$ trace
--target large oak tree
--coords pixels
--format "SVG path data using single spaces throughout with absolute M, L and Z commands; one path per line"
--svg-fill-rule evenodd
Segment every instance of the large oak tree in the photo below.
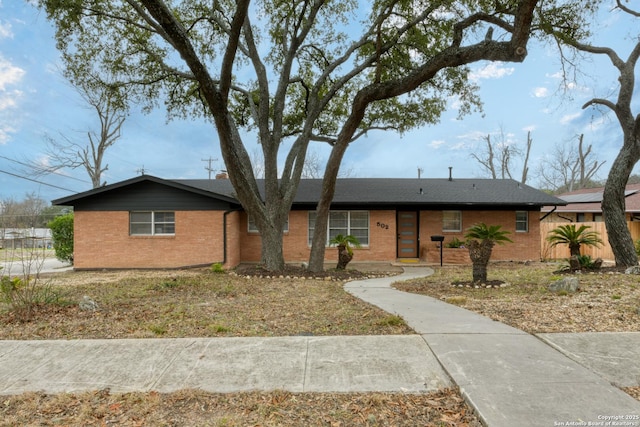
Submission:
M 84 79 L 84 65 L 93 64 L 105 74 L 105 81 L 120 81 L 130 102 L 142 102 L 150 109 L 163 102 L 171 115 L 207 117 L 215 124 L 225 165 L 239 201 L 255 222 L 262 236 L 262 262 L 271 270 L 283 268 L 282 231 L 303 170 L 308 147 L 311 142 L 329 143 L 332 148 L 325 169 L 321 199 L 318 205 L 309 268 L 316 271 L 323 268 L 329 210 L 342 158 L 350 143 L 376 128 L 402 132 L 420 125 L 436 123 L 451 97 L 460 99 L 462 115 L 480 106 L 474 87 L 467 79 L 467 65 L 479 61 L 524 61 L 530 36 L 543 27 L 580 32 L 584 25 L 581 21 L 587 2 L 574 0 L 380 0 L 365 2 L 347 0 L 39 0 L 57 29 L 57 39 L 71 79 Z M 256 181 L 244 140 L 259 139 L 264 164 L 263 189 Z
M 615 100 L 604 98 L 594 98 L 585 103 L 583 108 L 594 106 L 602 106 L 614 114 L 621 128 L 623 136 L 622 145 L 619 152 L 612 165 L 608 175 L 603 194 L 602 209 L 609 241 L 617 266 L 634 266 L 638 264 L 638 258 L 631 235 L 626 223 L 625 188 L 634 167 L 640 159 L 640 114 L 634 114 L 632 104 L 635 87 L 635 70 L 640 54 L 640 31 L 635 31 L 631 36 L 635 43 L 625 60 L 612 47 L 599 46 L 587 40 L 569 36 L 565 33 L 555 33 L 558 41 L 563 44 L 573 47 L 579 51 L 595 55 L 601 55 L 607 57 L 618 73 L 618 94 Z M 640 18 L 640 11 L 628 7 L 619 0 L 616 0 L 617 8 L 622 12 L 634 18 Z

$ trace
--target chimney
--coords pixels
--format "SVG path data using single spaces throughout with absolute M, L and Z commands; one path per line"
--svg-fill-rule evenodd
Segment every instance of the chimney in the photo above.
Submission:
M 215 179 L 228 179 L 228 175 L 226 171 L 221 171 L 220 173 L 216 174 Z
M 450 165 L 449 170 L 449 179 L 447 180 L 452 181 L 452 168 Z

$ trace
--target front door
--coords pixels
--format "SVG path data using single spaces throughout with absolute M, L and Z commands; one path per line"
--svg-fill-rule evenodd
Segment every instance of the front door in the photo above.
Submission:
M 418 258 L 418 212 L 414 211 L 397 211 L 397 254 L 398 258 Z

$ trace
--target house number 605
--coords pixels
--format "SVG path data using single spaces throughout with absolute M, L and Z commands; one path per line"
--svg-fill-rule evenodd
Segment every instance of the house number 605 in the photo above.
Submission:
M 383 229 L 389 229 L 389 225 L 384 223 L 378 222 L 377 221 L 377 226 Z

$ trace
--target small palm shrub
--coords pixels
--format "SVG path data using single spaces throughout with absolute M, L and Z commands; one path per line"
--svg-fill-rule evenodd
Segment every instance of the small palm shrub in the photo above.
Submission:
M 495 244 L 504 244 L 507 242 L 513 242 L 506 236 L 511 233 L 505 230 L 501 230 L 501 226 L 497 225 L 487 225 L 483 223 L 478 223 L 469 228 L 465 234 L 468 244 L 470 258 L 472 262 L 472 270 L 473 282 L 478 283 L 484 283 L 487 279 L 487 267 L 491 256 L 492 250 Z
M 338 253 L 338 263 L 335 269 L 342 270 L 346 269 L 347 264 L 352 260 L 353 256 L 353 251 L 352 247 L 360 247 L 360 243 L 356 237 L 352 235 L 345 235 L 339 234 L 330 240 L 330 244 L 337 245 Z
M 547 237 L 547 240 L 552 248 L 561 244 L 565 244 L 569 247 L 571 256 L 580 256 L 581 254 L 580 249 L 582 245 L 591 246 L 600 246 L 603 242 L 598 233 L 594 231 L 589 231 L 590 226 L 582 225 L 577 229 L 575 224 L 568 224 L 559 226 L 551 231 Z

